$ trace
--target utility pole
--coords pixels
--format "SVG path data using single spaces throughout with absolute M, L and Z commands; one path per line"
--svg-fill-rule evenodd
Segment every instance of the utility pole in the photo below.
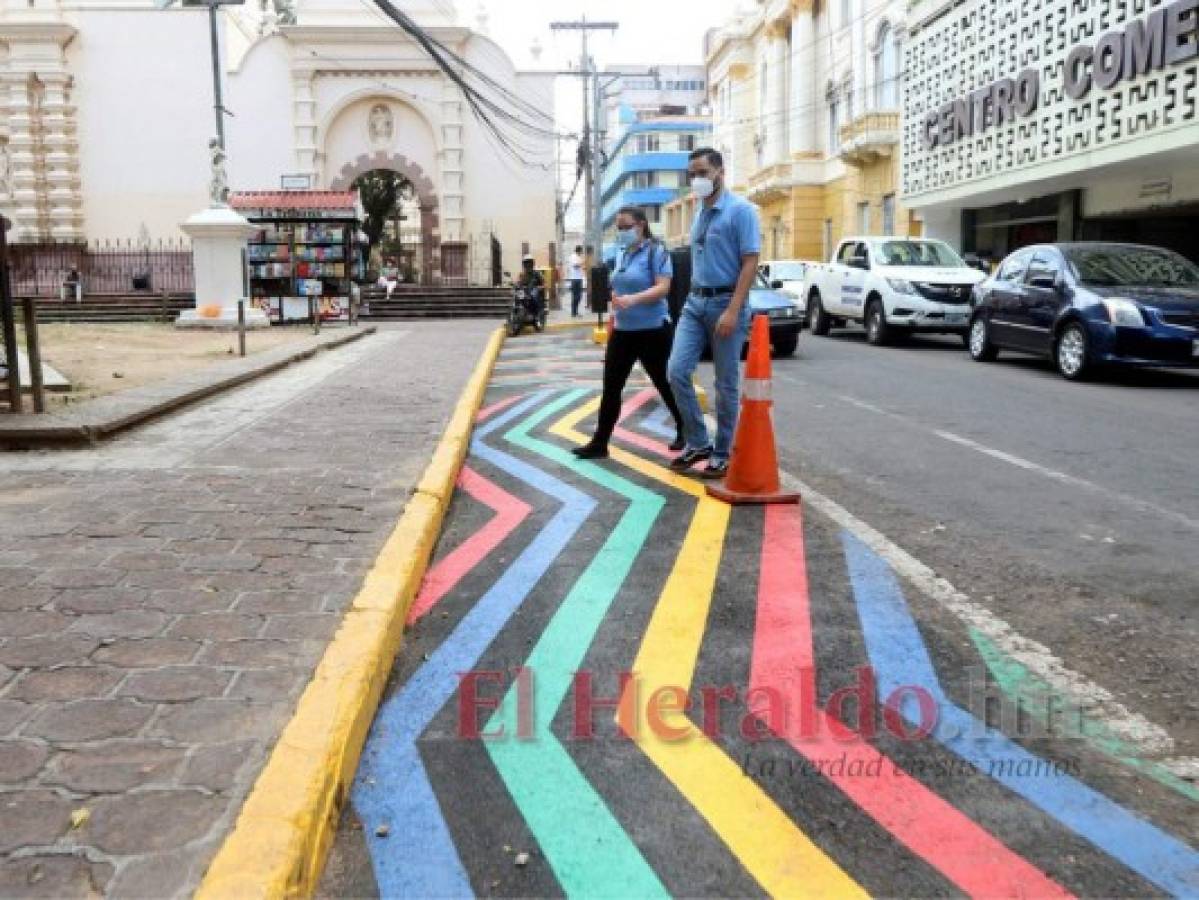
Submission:
M 582 144 L 585 155 L 585 225 L 586 243 L 596 255 L 593 259 L 593 264 L 598 260 L 600 252 L 600 231 L 597 225 L 599 211 L 596 202 L 596 186 L 598 180 L 595 166 L 599 155 L 594 144 L 595 134 L 598 130 L 598 112 L 596 122 L 596 127 L 592 128 L 593 82 L 596 77 L 594 64 L 589 55 L 588 46 L 589 32 L 602 30 L 614 32 L 620 27 L 618 22 L 589 22 L 584 14 L 579 20 L 552 22 L 550 26 L 553 31 L 580 31 L 582 48 L 578 76 L 583 78 L 582 104 L 583 118 L 583 133 Z
M 185 7 L 205 6 L 208 10 L 215 113 L 216 135 L 221 150 L 226 149 L 224 126 L 224 117 L 227 113 L 223 105 L 219 44 L 217 8 L 221 6 L 244 5 L 245 0 L 182 0 L 181 5 Z M 156 6 L 161 10 L 173 5 L 176 0 L 156 0 Z

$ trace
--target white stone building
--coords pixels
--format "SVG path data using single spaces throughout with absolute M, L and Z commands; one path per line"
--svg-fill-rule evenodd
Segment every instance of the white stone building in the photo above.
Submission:
M 1199 218 L 1199 0 L 1043 0 L 1034 4 L 1015 0 L 922 0 L 909 11 L 910 38 L 906 43 L 902 181 L 904 202 L 922 213 L 931 234 L 995 260 L 1027 244 L 1058 240 L 1117 240 L 1162 245 L 1199 260 L 1195 231 Z
M 823 259 L 846 234 L 916 234 L 921 223 L 897 201 L 902 75 L 900 64 L 908 2 L 900 0 L 742 0 L 721 27 L 709 32 L 705 44 L 714 144 L 724 155 L 728 181 L 735 191 L 745 194 L 760 208 L 765 258 Z M 691 214 L 684 199 L 668 212 L 668 235 L 685 236 Z
M 372 169 L 390 169 L 405 175 L 417 189 L 423 230 L 434 244 L 482 244 L 497 234 L 507 262 L 527 247 L 544 260 L 554 239 L 554 145 L 552 136 L 513 132 L 524 161 L 512 160 L 472 114 L 462 94 L 423 49 L 365 0 L 250 0 L 219 13 L 229 184 L 233 191 L 278 190 L 283 184 L 321 189 L 347 188 L 356 176 Z M 15 241 L 176 238 L 180 221 L 207 203 L 210 170 L 207 143 L 216 130 L 207 13 L 204 8 L 154 9 L 153 0 L 0 0 L 0 210 L 14 222 Z M 459 24 L 448 0 L 406 0 L 399 5 L 441 43 L 513 94 L 551 116 L 538 124 L 552 132 L 552 75 L 517 72 L 507 55 L 485 35 Z

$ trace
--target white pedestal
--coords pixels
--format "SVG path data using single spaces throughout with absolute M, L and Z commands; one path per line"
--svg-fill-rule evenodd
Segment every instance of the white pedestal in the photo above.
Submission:
M 248 239 L 257 229 L 230 207 L 212 207 L 193 215 L 180 227 L 192 239 L 196 305 L 194 309 L 183 311 L 176 322 L 176 327 L 226 329 L 238 326 L 238 299 L 245 299 L 246 329 L 267 328 L 270 324 L 266 313 L 253 307 L 243 293 L 243 253 Z

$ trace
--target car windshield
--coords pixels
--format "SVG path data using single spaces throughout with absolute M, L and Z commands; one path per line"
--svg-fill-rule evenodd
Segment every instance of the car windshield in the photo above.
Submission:
M 1152 248 L 1118 246 L 1072 247 L 1065 251 L 1079 281 L 1086 285 L 1100 287 L 1194 287 L 1199 286 L 1199 268 L 1174 252 Z
M 776 262 L 770 264 L 770 276 L 771 280 L 793 281 L 803 280 L 805 276 L 805 272 L 806 268 L 805 264 L 796 262 Z
M 925 240 L 898 240 L 877 242 L 872 245 L 878 264 L 890 266 L 925 267 L 964 267 L 964 262 L 952 249 L 942 242 Z

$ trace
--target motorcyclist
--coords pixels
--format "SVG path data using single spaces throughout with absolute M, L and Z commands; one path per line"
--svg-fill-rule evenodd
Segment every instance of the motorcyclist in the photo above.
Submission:
M 545 281 L 541 273 L 537 270 L 535 257 L 531 255 L 525 255 L 522 259 L 522 269 L 517 281 L 517 286 L 528 290 L 532 303 L 532 313 L 539 318 L 542 313 L 545 300 Z

